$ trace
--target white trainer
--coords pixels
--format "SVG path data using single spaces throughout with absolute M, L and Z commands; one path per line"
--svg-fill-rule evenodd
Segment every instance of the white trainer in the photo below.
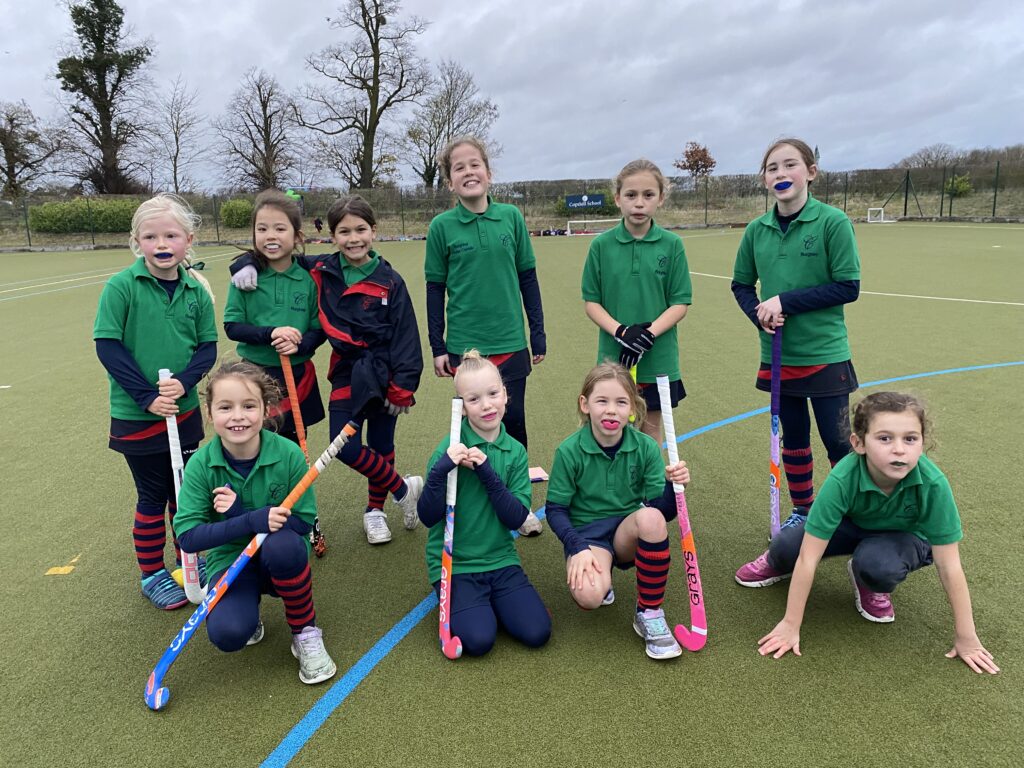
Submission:
M 524 523 L 519 527 L 518 531 L 521 536 L 530 537 L 538 535 L 543 531 L 543 525 L 540 519 L 530 510 Z
M 396 499 L 395 502 L 402 510 L 404 527 L 408 530 L 414 530 L 419 524 L 419 519 L 417 511 L 417 502 L 422 493 L 424 485 L 424 481 L 422 477 L 418 476 L 407 476 L 403 478 L 406 485 L 406 494 L 400 501 Z
M 387 517 L 383 510 L 377 509 L 372 509 L 363 515 L 363 526 L 369 543 L 373 545 L 386 543 L 391 541 L 392 535 L 387 523 Z
M 256 628 L 251 637 L 247 640 L 246 645 L 251 646 L 257 644 L 263 640 L 265 635 L 265 628 L 262 620 L 259 620 Z
M 659 609 L 655 610 L 648 609 L 636 613 L 633 624 L 635 632 L 645 640 L 646 653 L 650 658 L 659 660 L 675 658 L 681 655 L 681 648 L 675 639 L 667 624 L 663 610 Z
M 308 626 L 300 633 L 293 636 L 291 647 L 292 654 L 299 662 L 299 679 L 306 684 L 314 684 L 322 682 L 334 676 L 337 670 L 336 665 L 327 652 L 322 639 L 322 632 L 318 627 Z

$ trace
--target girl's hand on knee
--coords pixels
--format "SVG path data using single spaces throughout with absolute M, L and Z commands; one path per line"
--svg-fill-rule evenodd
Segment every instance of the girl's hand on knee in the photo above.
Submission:
M 591 587 L 596 586 L 596 574 L 602 571 L 601 566 L 589 548 L 574 555 L 568 560 L 567 569 L 567 583 L 572 591 L 576 591 L 584 588 L 588 582 Z
M 284 526 L 291 513 L 289 509 L 284 507 L 271 507 L 268 513 L 268 527 L 271 533 L 278 531 Z

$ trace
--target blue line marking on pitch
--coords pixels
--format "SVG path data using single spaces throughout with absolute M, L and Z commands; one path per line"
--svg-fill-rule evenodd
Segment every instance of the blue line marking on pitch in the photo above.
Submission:
M 390 630 L 319 699 L 305 716 L 300 720 L 261 764 L 261 768 L 283 768 L 291 761 L 333 712 L 386 656 L 437 604 L 437 597 L 432 591 Z M 1018 361 L 962 367 L 877 380 L 861 384 L 861 388 L 873 387 L 896 382 L 949 374 L 1024 365 L 1023 361 Z M 768 412 L 768 406 L 753 410 L 706 425 L 677 437 L 677 444 L 719 428 Z M 544 511 L 542 507 L 536 514 L 539 518 L 544 518 Z

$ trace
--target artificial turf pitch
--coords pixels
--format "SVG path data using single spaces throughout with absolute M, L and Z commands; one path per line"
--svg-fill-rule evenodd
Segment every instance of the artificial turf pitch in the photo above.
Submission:
M 1019 509 L 1021 497 L 1019 403 L 1024 367 L 1012 366 L 949 373 L 888 385 L 922 394 L 930 403 L 937 443 L 930 453 L 951 479 L 966 531 L 961 548 L 980 636 L 1004 671 L 997 677 L 977 676 L 961 663 L 942 658 L 953 638 L 950 611 L 933 568 L 914 574 L 894 594 L 895 624 L 874 626 L 857 616 L 842 561 L 820 567 L 802 631 L 803 658 L 763 659 L 755 643 L 783 614 L 786 584 L 754 591 L 736 586 L 731 573 L 766 546 L 768 415 L 761 414 L 705 432 L 679 445 L 695 477 L 687 493 L 707 603 L 709 642 L 703 651 L 664 663 L 649 661 L 631 627 L 632 574 L 615 574 L 616 604 L 588 614 L 575 608 L 565 588 L 561 546 L 550 532 L 518 543 L 523 564 L 553 614 L 553 640 L 540 651 L 528 651 L 504 636 L 485 659 L 444 660 L 438 648 L 435 610 L 429 612 L 344 695 L 335 683 L 429 593 L 423 560 L 424 530 L 407 533 L 392 513 L 393 543 L 367 546 L 360 524 L 366 481 L 338 463 L 316 485 L 330 552 L 313 566 L 318 620 L 340 672 L 335 680 L 312 688 L 299 682 L 279 601 L 264 601 L 265 641 L 238 654 L 222 655 L 199 632 L 165 678 L 174 696 L 165 711 L 153 714 L 142 702 L 146 676 L 192 609 L 158 613 L 140 596 L 130 537 L 133 485 L 123 459 L 107 449 L 106 379 L 92 349 L 91 330 L 101 283 L 132 258 L 122 251 L 0 254 L 0 319 L 4 330 L 0 393 L 0 563 L 1 567 L 0 762 L 13 766 L 208 764 L 225 766 L 271 764 L 379 766 L 766 765 L 1011 766 L 1021 764 L 1024 706 Z M 846 312 L 860 381 L 1024 360 L 1024 226 L 859 225 L 864 294 Z M 694 305 L 681 327 L 681 359 L 688 396 L 675 411 L 679 435 L 768 405 L 766 394 L 755 391 L 756 337 L 728 290 L 739 229 L 682 232 L 694 281 Z M 575 427 L 575 397 L 594 356 L 596 330 L 583 316 L 578 284 L 588 238 L 543 238 L 534 240 L 547 318 L 549 356 L 530 378 L 527 396 L 531 462 L 548 468 L 557 443 Z M 398 429 L 398 470 L 418 473 L 447 428 L 450 381 L 436 380 L 427 370 L 415 406 Z M 378 246 L 409 282 L 423 327 L 422 242 Z M 201 248 L 222 312 L 231 247 Z M 665 605 L 670 623 L 689 622 L 682 575 L 674 569 Z M 310 429 L 311 452 L 327 444 L 324 424 Z M 543 505 L 544 485 L 535 486 L 534 508 Z M 816 452 L 819 485 L 828 461 Z M 673 555 L 679 566 L 678 534 L 672 529 Z M 323 380 L 326 352 L 316 360 Z

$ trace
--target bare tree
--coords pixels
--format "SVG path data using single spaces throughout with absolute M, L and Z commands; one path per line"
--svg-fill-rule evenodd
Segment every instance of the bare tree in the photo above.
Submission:
M 25 193 L 30 185 L 49 174 L 62 153 L 62 145 L 67 137 L 60 128 L 42 125 L 25 102 L 0 102 L 0 179 L 2 186 L 0 193 L 5 197 L 17 197 Z
M 320 136 L 313 142 L 316 156 L 324 167 L 336 173 L 350 189 L 365 189 L 360 183 L 364 167 L 363 144 L 353 132 L 338 136 Z M 397 180 L 398 172 L 397 165 L 398 159 L 393 140 L 384 132 L 378 135 L 378 145 L 371 170 L 376 185 L 383 183 L 393 183 Z
M 345 147 L 346 154 L 359 163 L 353 186 L 357 188 L 373 188 L 384 138 L 381 123 L 385 114 L 419 98 L 425 92 L 430 80 L 428 71 L 415 52 L 414 38 L 426 29 L 427 23 L 415 16 L 404 22 L 397 19 L 400 8 L 399 0 L 348 0 L 344 7 L 339 8 L 339 17 L 327 19 L 332 29 L 355 30 L 355 37 L 345 42 L 329 46 L 307 58 L 307 66 L 331 82 L 327 85 L 310 87 L 306 90 L 307 110 L 296 110 L 297 120 L 305 127 L 331 138 L 346 136 L 340 145 L 328 140 L 327 145 Z M 351 151 L 354 141 L 359 144 L 358 151 Z
M 139 191 L 142 187 L 135 176 L 138 170 L 129 158 L 132 150 L 145 141 L 146 127 L 135 117 L 137 101 L 148 82 L 145 67 L 153 52 L 147 40 L 136 46 L 129 45 L 130 30 L 123 29 L 123 9 L 112 0 L 86 0 L 81 4 L 68 6 L 76 40 L 68 44 L 67 49 L 81 55 L 66 55 L 57 62 L 57 76 L 62 90 L 69 94 L 68 115 L 79 140 L 76 147 L 81 161 L 78 165 L 78 180 L 91 185 L 99 193 L 119 194 Z
M 208 154 L 208 148 L 202 144 L 206 134 L 204 118 L 197 109 L 199 99 L 198 90 L 190 90 L 180 75 L 159 102 L 159 113 L 154 130 L 155 148 L 166 162 L 161 179 L 171 191 L 177 193 L 193 191 L 197 183 L 192 174 L 192 169 Z
M 406 125 L 403 146 L 403 155 L 425 186 L 430 187 L 440 183 L 437 155 L 452 138 L 463 135 L 473 135 L 485 142 L 491 126 L 499 116 L 499 109 L 490 99 L 480 96 L 472 74 L 453 60 L 442 60 L 438 68 L 438 75 L 428 92 L 430 96 Z
M 898 162 L 895 167 L 904 168 L 939 168 L 963 161 L 963 152 L 946 143 L 937 143 L 920 149 Z
M 294 105 L 275 78 L 264 71 L 253 68 L 246 72 L 240 85 L 228 103 L 226 112 L 212 124 L 221 140 L 221 164 L 228 177 L 229 184 L 258 189 L 283 186 L 288 173 L 295 167 L 297 160 L 297 143 L 293 119 Z

